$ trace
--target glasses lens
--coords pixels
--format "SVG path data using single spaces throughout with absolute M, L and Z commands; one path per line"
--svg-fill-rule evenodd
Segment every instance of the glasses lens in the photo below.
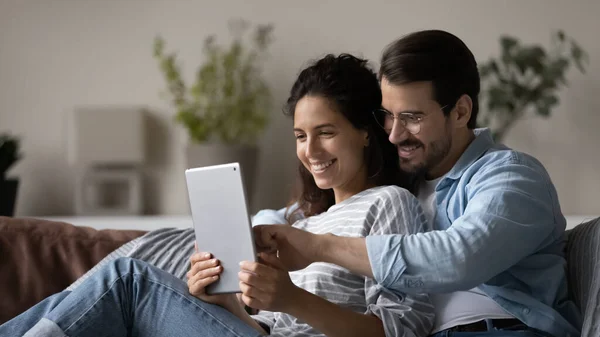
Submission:
M 380 109 L 373 111 L 373 113 L 374 117 L 378 125 L 387 131 L 391 130 L 391 126 L 393 125 L 393 118 L 390 113 L 384 110 Z
M 402 114 L 398 117 L 402 123 L 407 131 L 412 134 L 416 134 L 420 132 L 421 124 L 418 118 L 415 116 L 411 114 Z

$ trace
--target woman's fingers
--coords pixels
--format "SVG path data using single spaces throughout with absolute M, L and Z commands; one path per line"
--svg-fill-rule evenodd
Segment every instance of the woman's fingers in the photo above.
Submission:
M 194 265 L 191 270 L 187 273 L 188 278 L 194 277 L 198 278 L 202 278 L 211 277 L 215 275 L 219 275 L 222 272 L 223 268 L 222 266 L 218 264 L 218 261 L 214 262 L 210 261 L 206 261 L 204 262 L 199 262 Z
M 207 269 L 215 268 L 220 266 L 220 264 L 219 260 L 215 259 L 209 259 L 211 260 L 197 262 L 193 264 L 188 274 L 191 275 L 195 275 L 200 272 L 204 270 L 209 270 Z
M 194 253 L 190 258 L 190 262 L 192 265 L 197 262 L 203 261 L 211 259 L 212 256 L 213 255 L 207 252 L 197 252 L 199 253 Z
M 268 277 L 273 275 L 274 271 L 272 268 L 264 264 L 262 264 L 258 262 L 242 261 L 240 264 L 240 268 L 244 271 L 251 273 L 256 274 L 262 277 Z
M 280 270 L 287 271 L 287 270 L 283 264 L 279 259 L 276 254 L 262 253 L 260 253 L 259 256 L 260 261 L 264 264 L 273 268 L 279 269 Z
M 244 294 L 243 293 L 241 297 L 244 304 L 245 304 L 249 307 L 256 309 L 262 310 L 266 310 L 266 306 L 265 305 L 260 299 L 248 296 Z
M 266 293 L 264 292 L 260 289 L 256 287 L 250 285 L 240 280 L 239 284 L 242 295 L 245 295 L 249 297 L 254 298 L 260 299 L 266 297 Z
M 193 278 L 188 280 L 188 284 L 189 292 L 193 295 L 204 295 L 205 293 L 205 288 L 209 285 L 213 283 L 218 280 L 219 276 L 217 275 L 213 275 L 213 276 L 205 278 Z

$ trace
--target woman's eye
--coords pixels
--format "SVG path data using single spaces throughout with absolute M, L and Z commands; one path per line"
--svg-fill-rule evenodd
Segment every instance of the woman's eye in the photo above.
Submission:
M 297 140 L 301 140 L 305 138 L 305 135 L 301 134 L 296 134 L 295 136 Z
M 323 131 L 321 131 L 320 134 L 325 136 L 329 136 L 333 134 L 333 132 Z

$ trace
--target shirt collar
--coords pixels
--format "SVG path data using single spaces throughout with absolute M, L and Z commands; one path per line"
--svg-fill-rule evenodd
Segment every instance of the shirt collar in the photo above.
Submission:
M 467 168 L 469 167 L 485 153 L 496 144 L 495 143 L 488 128 L 479 128 L 473 130 L 476 137 L 462 154 L 459 159 L 449 172 L 445 175 L 446 177 L 454 180 L 459 179 Z

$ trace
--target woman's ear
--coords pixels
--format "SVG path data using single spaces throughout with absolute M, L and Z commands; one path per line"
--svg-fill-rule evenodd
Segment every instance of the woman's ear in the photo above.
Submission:
M 365 131 L 364 142 L 364 147 L 368 147 L 370 143 L 369 139 L 369 135 L 368 131 Z

